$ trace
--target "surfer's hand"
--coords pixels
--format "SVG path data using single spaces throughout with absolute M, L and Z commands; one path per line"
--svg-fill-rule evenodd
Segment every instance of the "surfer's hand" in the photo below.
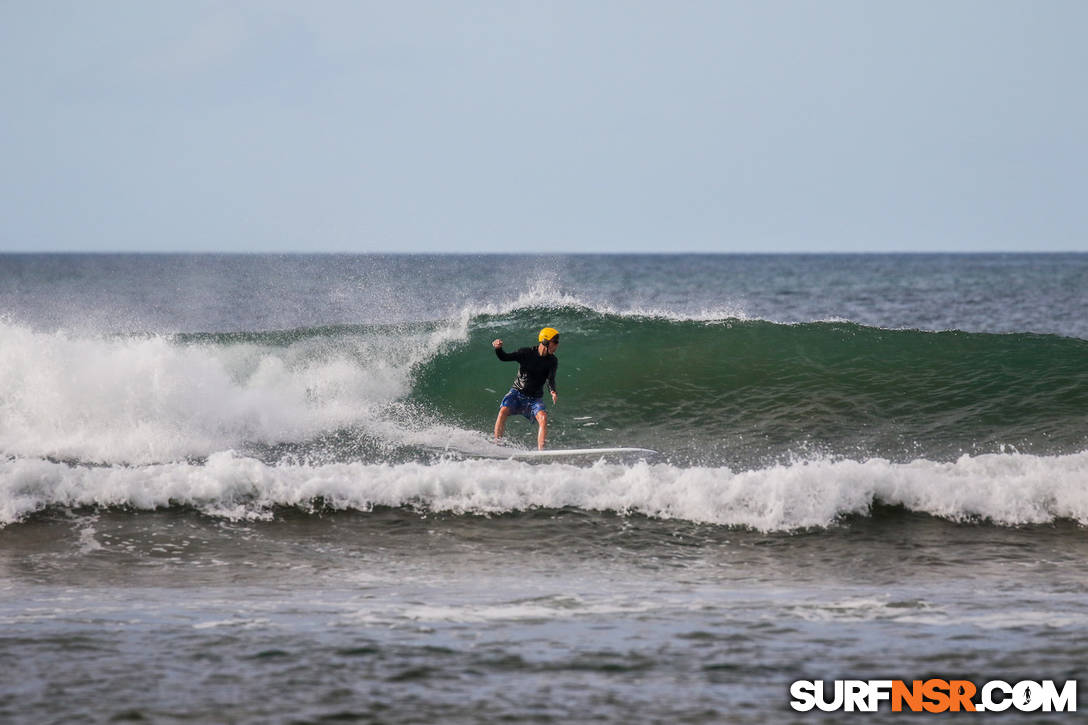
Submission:
M 558 396 L 556 392 L 555 391 L 551 391 L 551 393 L 553 404 L 557 404 Z
M 502 347 L 503 343 L 501 339 L 497 339 L 492 342 L 493 348 L 498 349 Z

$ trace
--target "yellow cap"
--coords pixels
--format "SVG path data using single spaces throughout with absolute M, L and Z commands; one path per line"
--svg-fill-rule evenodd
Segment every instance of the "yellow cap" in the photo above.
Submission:
M 559 335 L 558 330 L 550 327 L 544 327 L 540 332 L 538 338 L 538 342 L 546 342 Z

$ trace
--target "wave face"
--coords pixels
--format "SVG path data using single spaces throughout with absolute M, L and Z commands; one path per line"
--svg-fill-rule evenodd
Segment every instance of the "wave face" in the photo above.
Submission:
M 498 363 L 488 344 L 493 337 L 503 338 L 508 349 L 527 344 L 525 332 L 547 322 L 563 331 L 559 371 L 560 405 L 554 410 L 558 440 L 567 446 L 636 445 L 662 450 L 676 462 L 753 464 L 769 457 L 806 453 L 946 460 L 962 455 L 1009 450 L 1052 454 L 1079 451 L 1086 445 L 1085 412 L 1088 408 L 1088 341 L 1044 335 L 885 330 L 844 322 L 817 322 L 787 325 L 755 320 L 687 320 L 597 312 L 584 307 L 568 306 L 557 309 L 528 308 L 474 318 L 464 341 L 449 345 L 416 369 L 412 398 L 469 427 L 486 429 L 500 395 L 512 379 L 515 365 Z

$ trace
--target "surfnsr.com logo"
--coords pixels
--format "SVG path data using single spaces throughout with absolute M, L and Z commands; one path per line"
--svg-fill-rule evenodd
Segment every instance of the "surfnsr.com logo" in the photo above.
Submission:
M 950 712 L 1000 712 L 1012 709 L 1022 712 L 1077 712 L 1077 680 L 1069 680 L 1059 687 L 1053 680 L 1032 681 L 1026 680 L 1013 684 L 1000 680 L 988 681 L 980 687 L 967 680 L 927 679 L 908 682 L 901 680 L 838 680 L 826 683 L 822 680 L 801 680 L 793 682 L 790 687 L 791 707 L 797 711 L 806 712 L 816 708 L 823 711 L 876 712 L 886 702 L 894 713 L 904 711 L 933 713 Z

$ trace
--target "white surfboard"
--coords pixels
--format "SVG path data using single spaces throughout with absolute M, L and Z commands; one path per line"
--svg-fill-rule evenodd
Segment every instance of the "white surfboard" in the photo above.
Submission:
M 639 455 L 647 456 L 658 455 L 657 451 L 650 449 L 631 447 L 605 447 L 603 448 L 564 449 L 549 449 L 519 452 L 510 456 L 510 458 L 519 459 L 550 458 L 599 456 L 622 455 L 626 456 Z

